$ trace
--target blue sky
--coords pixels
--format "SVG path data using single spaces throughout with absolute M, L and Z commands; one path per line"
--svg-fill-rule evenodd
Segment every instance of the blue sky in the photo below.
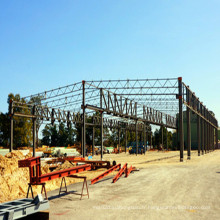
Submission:
M 186 0 L 159 0 L 155 1 L 139 0 L 86 0 L 34 1 L 23 0 L 17 1 L 0 0 L 0 74 L 1 78 L 0 111 L 7 112 L 7 96 L 10 92 L 19 93 L 23 96 L 84 80 L 99 79 L 111 79 L 162 78 L 182 76 L 184 82 L 188 84 L 206 106 L 216 114 L 217 119 L 220 119 L 220 61 L 220 1 Z

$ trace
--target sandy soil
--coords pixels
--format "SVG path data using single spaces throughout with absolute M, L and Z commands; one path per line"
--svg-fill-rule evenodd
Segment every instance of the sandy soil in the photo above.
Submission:
M 127 162 L 141 169 L 136 171 L 127 178 L 122 177 L 118 182 L 112 184 L 112 177 L 93 185 L 89 185 L 90 199 L 84 198 L 80 201 L 78 196 L 71 194 L 57 197 L 57 191 L 53 191 L 49 192 L 50 199 L 50 219 L 117 219 L 220 219 L 220 191 L 219 187 L 220 181 L 220 150 L 215 151 L 198 157 L 196 152 L 192 152 L 192 159 L 179 162 L 179 152 L 172 152 L 166 153 L 150 152 L 145 155 L 105 155 L 104 158 L 114 160 L 122 163 Z M 68 190 L 75 190 L 80 191 L 81 187 L 81 183 L 70 185 Z M 173 158 L 149 162 L 149 160 L 155 160 L 164 157 L 171 157 Z

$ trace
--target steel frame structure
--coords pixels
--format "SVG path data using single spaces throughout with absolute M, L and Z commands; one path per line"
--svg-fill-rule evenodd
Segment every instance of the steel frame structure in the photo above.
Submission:
M 18 102 L 10 99 L 9 109 L 9 113 L 11 117 L 11 143 L 10 150 L 13 150 L 13 117 L 24 117 L 33 119 L 33 153 L 35 157 L 36 137 L 36 120 L 47 121 L 52 123 L 59 122 L 78 124 L 82 125 L 82 156 L 85 157 L 86 133 L 86 127 L 93 126 L 93 154 L 94 152 L 94 130 L 97 128 L 101 129 L 101 158 L 103 158 L 103 134 L 104 128 L 114 128 L 118 129 L 119 133 L 123 130 L 125 133 L 126 145 L 127 143 L 127 132 L 132 131 L 136 133 L 136 146 L 138 147 L 138 135 L 142 134 L 145 147 L 147 139 L 146 136 L 148 132 L 147 125 L 151 124 L 166 127 L 166 133 L 168 128 L 176 129 L 178 133 L 180 153 L 180 161 L 183 161 L 184 144 L 183 127 L 183 110 L 187 109 L 187 128 L 188 138 L 187 143 L 188 159 L 190 159 L 191 153 L 191 147 L 190 112 L 197 114 L 198 148 L 198 154 L 214 150 L 214 146 L 218 139 L 218 122 L 214 116 L 191 90 L 186 84 L 182 82 L 182 77 L 177 78 L 159 79 L 115 80 L 89 81 L 84 81 L 40 93 L 25 97 L 26 103 Z M 36 98 L 41 101 L 41 106 L 35 102 Z M 92 123 L 88 121 L 88 117 L 92 117 Z M 100 114 L 93 114 L 98 111 Z M 162 144 L 163 142 L 163 133 L 162 135 Z M 139 149 L 136 149 L 137 154 Z

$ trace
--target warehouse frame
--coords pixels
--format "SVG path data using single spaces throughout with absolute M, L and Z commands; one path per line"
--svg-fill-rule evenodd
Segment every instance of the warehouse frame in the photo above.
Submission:
M 127 132 L 131 131 L 135 132 L 136 146 L 136 155 L 138 152 L 138 135 L 142 134 L 145 148 L 147 144 L 147 134 L 151 134 L 147 125 L 155 125 L 164 127 L 171 129 L 176 129 L 178 134 L 178 142 L 180 153 L 180 161 L 183 161 L 184 155 L 183 116 L 183 111 L 186 110 L 187 120 L 187 159 L 191 159 L 191 126 L 190 111 L 197 115 L 197 122 L 198 156 L 211 151 L 217 148 L 218 138 L 218 122 L 213 113 L 207 109 L 191 89 L 182 81 L 182 77 L 177 78 L 158 79 L 108 80 L 84 81 L 25 97 L 23 98 L 29 103 L 23 102 L 18 102 L 14 100 L 10 100 L 9 107 L 9 113 L 11 121 L 11 137 L 10 152 L 13 148 L 13 121 L 15 116 L 29 118 L 33 119 L 33 155 L 35 155 L 36 141 L 36 120 L 49 121 L 53 124 L 56 121 L 62 121 L 66 123 L 80 124 L 82 128 L 81 152 L 83 157 L 85 157 L 86 151 L 86 127 L 91 126 L 93 127 L 92 143 L 93 149 L 92 151 L 94 155 L 94 140 L 95 130 L 97 127 L 101 129 L 101 158 L 103 158 L 103 136 L 104 128 L 117 128 L 119 136 L 122 129 L 125 133 L 125 142 L 127 147 Z M 88 121 L 88 116 L 92 116 L 92 123 Z M 35 100 L 40 100 L 41 105 Z M 162 134 L 162 144 L 163 142 L 163 132 Z M 119 147 L 120 145 L 120 137 L 119 139 Z M 98 112 L 98 114 L 93 113 Z

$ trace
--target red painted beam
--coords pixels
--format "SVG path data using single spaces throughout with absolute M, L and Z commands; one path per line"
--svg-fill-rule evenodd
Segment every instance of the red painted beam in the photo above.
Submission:
M 53 172 L 39 176 L 38 180 L 37 178 L 36 181 L 38 183 L 43 183 L 47 181 L 62 177 L 64 177 L 78 173 L 89 170 L 91 170 L 91 165 L 87 164 L 85 165 L 83 165 L 71 168 L 66 169 Z
M 127 178 L 129 174 L 133 171 L 133 167 L 131 165 L 129 169 L 127 169 L 126 176 Z
M 119 165 L 116 165 L 106 171 L 95 178 L 91 180 L 91 184 L 94 184 L 95 183 L 106 176 L 110 173 L 117 169 L 120 169 L 121 168 L 121 164 L 117 164 Z
M 127 163 L 124 164 L 124 165 L 119 171 L 113 179 L 113 183 L 114 183 L 121 177 L 124 172 L 126 172 L 127 168 Z
M 18 161 L 18 166 L 21 167 L 29 167 L 37 165 L 40 163 L 40 157 L 33 157 L 29 158 L 21 160 Z

